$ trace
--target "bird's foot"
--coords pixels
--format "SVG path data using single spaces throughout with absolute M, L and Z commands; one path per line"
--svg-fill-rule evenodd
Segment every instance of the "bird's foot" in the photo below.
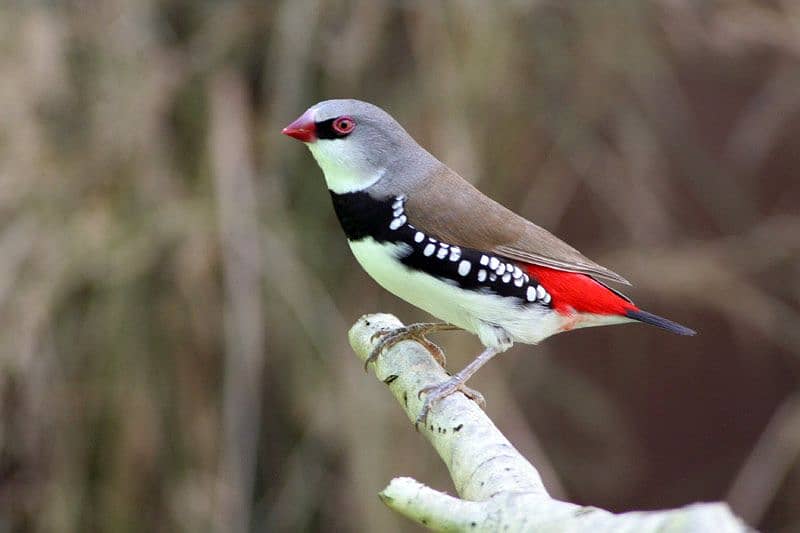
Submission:
M 426 338 L 426 335 L 438 331 L 460 329 L 455 326 L 445 323 L 416 323 L 404 327 L 378 332 L 372 336 L 372 341 L 379 337 L 380 340 L 373 349 L 365 361 L 364 366 L 366 372 L 369 364 L 375 362 L 383 350 L 387 349 L 404 340 L 414 340 L 423 345 L 440 365 L 444 368 L 446 367 L 446 359 L 442 349 Z
M 433 404 L 442 399 L 456 392 L 461 392 L 468 398 L 472 400 L 482 408 L 487 404 L 482 394 L 476 390 L 470 388 L 465 385 L 465 379 L 457 374 L 445 381 L 436 385 L 432 385 L 424 387 L 417 393 L 420 398 L 424 393 L 426 397 L 415 423 L 415 427 L 421 424 L 424 426 L 429 412 Z
M 428 350 L 431 355 L 443 369 L 446 369 L 446 358 L 443 350 L 439 346 L 428 339 L 423 335 L 419 335 L 413 339 L 421 344 Z
M 463 384 L 457 389 L 461 392 L 468 398 L 476 403 L 480 407 L 483 409 L 486 405 L 486 401 L 483 395 L 478 391 L 469 387 Z

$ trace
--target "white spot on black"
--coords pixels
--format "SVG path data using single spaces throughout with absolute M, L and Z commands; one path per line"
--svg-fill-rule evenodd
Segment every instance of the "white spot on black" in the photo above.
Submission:
M 392 220 L 389 226 L 390 230 L 396 230 L 401 227 L 405 223 L 407 219 L 405 215 L 401 215 L 401 216 Z
M 470 248 L 461 248 L 453 243 L 441 243 L 422 229 L 414 228 L 404 210 L 404 198 L 398 197 L 377 201 L 366 192 L 341 194 L 332 193 L 336 213 L 348 239 L 354 244 L 369 236 L 379 242 L 397 246 L 396 259 L 410 269 L 424 273 L 466 290 L 479 291 L 505 298 L 528 300 L 543 305 L 551 298 L 546 292 L 540 294 L 535 290 L 538 283 L 533 276 L 527 277 L 523 263 L 516 267 L 514 262 L 486 252 Z
M 546 293 L 544 298 L 542 299 L 543 303 L 548 304 L 551 302 L 551 295 L 548 293 Z
M 538 299 L 543 299 L 547 293 L 542 285 L 538 285 L 536 288 L 537 295 Z

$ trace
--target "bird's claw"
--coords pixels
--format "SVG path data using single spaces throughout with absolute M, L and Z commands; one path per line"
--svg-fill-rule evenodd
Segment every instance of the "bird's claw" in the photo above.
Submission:
M 392 329 L 388 329 L 377 332 L 371 336 L 371 341 L 381 338 L 375 346 L 366 359 L 364 365 L 364 371 L 367 372 L 369 364 L 375 362 L 384 349 L 390 348 L 395 344 L 407 338 L 406 328 L 402 328 Z
M 483 409 L 486 405 L 486 401 L 483 395 L 478 391 L 469 387 L 462 383 L 458 390 L 464 394 L 468 398 L 474 402 Z
M 434 331 L 440 327 L 440 324 L 413 324 L 408 326 L 392 329 L 388 329 L 377 332 L 371 336 L 371 340 L 380 339 L 368 356 L 365 360 L 364 367 L 366 373 L 370 363 L 374 363 L 382 352 L 387 349 L 404 340 L 415 340 L 428 350 L 432 357 L 445 369 L 446 359 L 444 353 L 440 347 L 426 338 L 425 334 L 430 331 Z
M 441 383 L 424 387 L 420 389 L 417 395 L 420 399 L 424 393 L 426 396 L 415 423 L 417 427 L 421 424 L 424 426 L 431 408 L 436 402 L 456 392 L 461 392 L 468 398 L 483 408 L 486 404 L 484 396 L 478 391 L 466 386 L 461 378 L 454 376 Z
M 425 347 L 440 366 L 444 369 L 446 369 L 446 358 L 443 350 L 437 345 L 428 339 L 424 335 L 414 336 L 414 339 Z

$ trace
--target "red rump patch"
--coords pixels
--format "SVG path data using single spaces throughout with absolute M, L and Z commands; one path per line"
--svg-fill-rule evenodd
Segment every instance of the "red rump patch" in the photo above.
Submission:
M 532 264 L 522 264 L 529 275 L 543 285 L 552 298 L 553 309 L 563 314 L 571 314 L 573 310 L 585 313 L 608 315 L 624 315 L 629 310 L 638 310 L 638 307 L 587 275 L 559 270 Z

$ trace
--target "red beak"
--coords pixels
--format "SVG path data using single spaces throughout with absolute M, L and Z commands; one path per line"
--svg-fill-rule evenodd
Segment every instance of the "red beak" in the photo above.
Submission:
M 312 112 L 310 109 L 282 130 L 282 133 L 306 143 L 315 141 L 317 139 L 315 122 L 314 121 Z

